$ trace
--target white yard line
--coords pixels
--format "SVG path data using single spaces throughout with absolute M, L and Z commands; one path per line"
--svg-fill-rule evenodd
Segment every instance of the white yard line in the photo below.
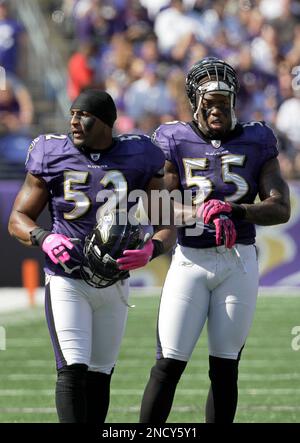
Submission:
M 6 408 L 0 408 L 0 413 L 10 413 L 33 414 L 38 414 L 36 413 L 43 414 L 56 413 L 56 410 L 57 409 L 48 407 L 49 408 L 39 408 L 31 407 L 33 408 L 27 407 L 22 408 L 14 407 L 10 407 Z
M 29 297 L 26 290 L 23 288 L 0 288 L 0 312 L 4 313 L 12 311 L 30 308 Z M 44 288 L 39 288 L 36 292 L 35 301 L 37 306 L 43 305 L 44 293 Z
M 243 404 L 239 406 L 238 411 L 256 411 L 279 412 L 295 412 L 300 411 L 300 406 L 286 405 L 281 406 L 261 405 L 247 405 Z M 49 414 L 51 413 L 56 414 L 56 409 L 53 407 L 9 407 L 7 408 L 0 408 L 0 413 L 13 414 L 11 413 L 30 414 Z M 140 411 L 140 405 L 125 407 L 110 407 L 110 413 L 136 413 Z M 194 406 L 173 406 L 172 411 L 175 412 L 195 412 L 199 410 L 199 408 Z
M 22 288 L 0 288 L 0 313 L 6 313 L 8 312 L 26 309 L 30 309 L 29 297 L 28 297 L 26 289 Z M 259 290 L 259 296 L 276 297 L 300 297 L 300 288 L 290 287 L 266 287 Z M 139 298 L 148 297 L 159 297 L 161 292 L 161 287 L 146 287 L 144 288 L 131 288 L 131 296 Z M 44 295 L 44 288 L 42 287 L 37 289 L 35 297 L 35 303 L 37 307 L 43 305 Z
M 31 337 L 26 339 L 12 338 L 7 338 L 6 341 L 6 346 L 7 348 L 11 347 L 16 348 L 25 348 L 30 347 L 28 348 L 35 347 L 43 347 L 46 345 L 50 344 L 50 338 L 31 338 Z
M 243 388 L 239 389 L 239 395 L 262 396 L 260 395 L 267 396 L 280 396 L 278 395 L 285 396 L 300 395 L 300 388 L 295 389 L 289 388 L 280 388 L 270 389 L 264 388 L 244 389 Z M 35 396 L 50 396 L 54 395 L 54 389 L 0 389 L 0 394 L 2 397 Z M 132 396 L 136 395 L 141 396 L 143 393 L 143 389 L 111 389 L 111 395 L 122 396 Z M 176 396 L 186 395 L 193 396 L 200 396 L 198 395 L 207 396 L 207 389 L 178 389 Z
M 239 381 L 254 381 L 258 382 L 260 381 L 264 382 L 269 381 L 287 381 L 296 380 L 300 382 L 300 373 L 294 373 L 272 374 L 264 374 L 243 373 L 239 374 Z M 5 375 L 5 379 L 11 381 L 18 381 L 55 380 L 57 376 L 53 373 L 49 374 L 40 374 L 36 373 L 30 374 L 16 374 L 14 373 Z M 186 381 L 191 380 L 204 381 L 208 380 L 207 374 L 185 374 L 182 379 Z M 118 380 L 134 380 L 135 374 L 121 374 L 116 373 L 115 376 Z
M 56 380 L 56 377 L 55 373 L 51 373 L 53 374 L 11 374 L 5 375 L 5 379 L 9 381 L 44 381 Z
M 55 361 L 53 360 L 22 360 L 22 367 L 45 367 L 50 368 L 55 367 Z M 19 360 L 15 360 L 17 359 L 13 360 L 10 360 L 5 362 L 5 368 L 8 367 L 13 367 L 15 370 L 17 365 L 19 364 Z
M 270 364 L 271 364 L 272 369 L 279 367 L 286 367 L 286 360 L 282 359 L 283 360 L 274 360 L 270 363 L 270 360 L 266 359 L 262 359 L 250 360 L 245 359 L 240 362 L 241 371 L 248 367 L 251 368 L 266 368 L 270 369 Z M 126 367 L 130 368 L 135 367 L 148 367 L 149 363 L 139 360 L 133 358 L 129 359 L 120 358 L 121 362 L 120 363 L 120 367 Z M 190 366 L 203 368 L 207 368 L 208 364 L 205 358 L 202 360 L 190 360 Z M 294 350 L 290 352 L 295 352 Z
M 247 359 L 241 361 L 241 372 L 245 367 L 254 368 L 270 368 L 270 361 L 266 359 L 264 360 L 245 360 Z M 131 368 L 148 367 L 149 363 L 131 358 L 133 359 L 119 359 L 120 363 L 117 367 L 117 369 L 126 367 Z M 52 367 L 54 363 L 53 364 L 53 360 L 48 359 L 42 360 L 39 359 L 35 360 L 22 360 L 22 367 Z M 196 367 L 207 368 L 207 361 L 203 360 L 199 360 L 197 361 L 191 361 L 190 366 Z M 272 368 L 283 367 L 287 364 L 285 360 L 273 360 L 272 363 Z M 13 360 L 9 360 L 5 362 L 5 367 L 14 367 L 19 362 L 18 358 Z
M 54 390 L 50 389 L 0 389 L 0 395 L 4 397 L 18 397 L 23 396 L 21 397 L 28 396 L 37 396 L 41 397 L 46 396 L 53 396 L 54 394 Z

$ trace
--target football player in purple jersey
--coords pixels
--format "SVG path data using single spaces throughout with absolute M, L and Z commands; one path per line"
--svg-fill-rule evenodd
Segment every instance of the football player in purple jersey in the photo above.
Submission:
M 290 216 L 289 188 L 281 176 L 275 137 L 271 129 L 263 122 L 238 123 L 235 113 L 235 102 L 238 89 L 238 80 L 234 70 L 228 63 L 213 57 L 208 57 L 191 66 L 186 79 L 186 90 L 193 112 L 193 122 L 172 122 L 159 126 L 152 139 L 165 153 L 166 158 L 164 182 L 168 189 L 191 190 L 198 223 L 202 220 L 204 228 L 202 235 L 192 235 L 191 228 L 181 226 L 178 230 L 178 242 L 162 292 L 158 321 L 158 340 L 157 359 L 144 393 L 139 421 L 146 423 L 161 423 L 166 421 L 170 412 L 177 384 L 191 356 L 206 321 L 208 334 L 210 388 L 206 405 L 206 422 L 227 423 L 233 422 L 237 406 L 238 390 L 237 384 L 239 359 L 253 320 L 258 289 L 258 269 L 255 245 L 255 225 L 273 225 L 287 222 Z M 261 202 L 254 202 L 257 194 Z
M 60 422 L 69 423 L 74 422 L 103 423 L 108 412 L 111 374 L 115 365 L 125 327 L 128 307 L 128 269 L 135 269 L 147 264 L 149 260 L 169 249 L 176 237 L 176 233 L 171 241 L 169 235 L 163 238 L 169 228 L 162 229 L 158 227 L 153 239 L 137 243 L 139 232 L 131 225 L 113 225 L 111 215 L 115 214 L 107 206 L 111 200 L 102 198 L 104 190 L 118 195 L 118 203 L 128 203 L 128 194 L 135 189 L 150 193 L 152 189 L 161 189 L 163 185 L 162 175 L 165 159 L 161 150 L 151 142 L 150 138 L 142 135 L 128 135 L 113 137 L 112 130 L 117 114 L 114 101 L 106 92 L 92 89 L 82 92 L 71 105 L 71 135 L 48 134 L 37 137 L 30 146 L 26 163 L 27 174 L 24 184 L 16 198 L 9 222 L 9 233 L 25 245 L 39 247 L 44 251 L 46 260 L 46 317 L 55 355 L 57 371 L 56 394 L 56 406 Z M 38 225 L 36 220 L 48 202 L 53 227 L 49 232 Z M 108 245 L 113 249 L 112 256 L 109 249 L 104 253 L 102 248 Z

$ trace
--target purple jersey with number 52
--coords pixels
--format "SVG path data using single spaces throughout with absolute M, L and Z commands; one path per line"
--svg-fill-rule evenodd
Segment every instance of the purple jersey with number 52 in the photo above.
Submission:
M 227 139 L 222 141 L 217 140 L 209 141 L 204 139 L 194 123 L 186 123 L 177 121 L 161 125 L 154 133 L 153 140 L 164 152 L 167 160 L 173 163 L 177 170 L 179 177 L 181 191 L 191 189 L 195 203 L 205 200 L 214 199 L 239 203 L 253 203 L 258 193 L 258 184 L 260 172 L 264 163 L 278 155 L 276 139 L 271 129 L 262 122 L 239 123 Z M 187 232 L 192 228 L 178 228 L 178 242 L 182 245 L 195 248 L 211 247 L 216 245 L 215 238 L 215 232 L 210 226 L 205 226 L 202 235 L 194 236 Z M 239 220 L 234 220 L 237 232 L 237 243 L 250 244 L 255 243 L 255 226 L 245 221 Z
M 105 205 L 102 190 L 117 192 L 118 201 L 127 201 L 128 194 L 134 190 L 145 190 L 150 179 L 154 176 L 163 168 L 165 159 L 163 153 L 157 146 L 153 145 L 149 137 L 141 135 L 125 135 L 114 138 L 114 143 L 110 149 L 100 153 L 84 153 L 76 148 L 68 135 L 41 135 L 34 139 L 29 149 L 26 164 L 26 171 L 45 180 L 49 193 L 49 208 L 52 219 L 52 232 L 63 234 L 71 238 L 77 238 L 81 239 L 81 244 L 74 246 L 71 253 L 71 259 L 66 263 L 70 269 L 79 265 L 82 259 L 82 250 L 85 236 L 90 233 L 96 222 L 97 211 Z M 51 274 L 66 275 L 61 265 L 55 265 L 46 255 L 46 272 Z M 75 271 L 69 277 L 79 277 L 79 273 Z M 128 207 L 133 206 L 137 202 L 131 202 Z

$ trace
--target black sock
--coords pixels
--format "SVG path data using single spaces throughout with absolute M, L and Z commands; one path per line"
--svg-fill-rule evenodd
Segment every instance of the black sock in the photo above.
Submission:
M 69 366 L 65 366 L 58 370 L 56 386 L 56 407 L 60 423 L 86 423 L 86 397 L 85 393 L 86 381 L 87 366 L 83 364 L 74 364 Z
M 156 364 L 151 370 L 150 378 L 144 392 L 141 408 L 140 417 L 140 423 L 165 423 L 171 410 L 177 384 L 186 366 L 187 362 L 180 361 L 168 358 L 157 360 Z
M 113 370 L 112 370 L 111 374 L 104 374 L 104 373 L 88 371 L 87 373 L 86 396 L 87 394 L 87 422 L 89 423 L 100 424 L 105 422 L 106 417 L 108 410 L 110 398 L 110 383 Z
M 206 423 L 215 423 L 215 410 L 213 396 L 212 387 L 210 384 L 210 386 L 206 402 L 205 413 L 205 419 Z
M 211 385 L 206 404 L 206 423 L 231 423 L 233 422 L 236 410 L 238 397 L 238 387 L 237 383 L 238 377 L 238 368 L 239 360 L 227 359 L 209 356 L 209 376 L 211 381 Z

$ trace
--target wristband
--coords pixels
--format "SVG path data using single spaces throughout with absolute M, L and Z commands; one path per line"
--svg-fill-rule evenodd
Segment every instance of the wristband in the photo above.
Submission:
M 50 231 L 48 231 L 40 227 L 37 227 L 30 232 L 30 239 L 33 246 L 39 246 L 41 247 L 46 237 L 53 233 Z
M 164 246 L 162 241 L 157 239 L 152 239 L 152 242 L 154 247 L 152 255 L 150 261 L 162 254 L 164 253 Z
M 233 203 L 230 202 L 231 208 L 232 206 L 232 210 L 231 214 L 234 218 L 239 219 L 244 219 L 246 216 L 246 208 L 242 205 L 237 204 Z

